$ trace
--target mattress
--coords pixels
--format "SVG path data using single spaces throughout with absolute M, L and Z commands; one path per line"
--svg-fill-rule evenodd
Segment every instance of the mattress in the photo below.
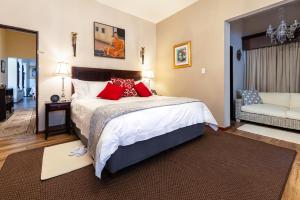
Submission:
M 200 102 L 191 103 L 154 108 L 144 110 L 130 113 L 117 117 L 108 122 L 103 131 L 97 146 L 98 155 L 96 159 L 96 175 L 100 177 L 102 170 L 110 156 L 121 146 L 127 146 L 138 142 L 147 140 L 173 131 L 185 127 L 201 123 L 207 123 L 216 129 L 217 125 L 216 121 L 204 103 Z M 131 97 L 123 98 L 117 101 L 106 100 L 102 99 L 74 99 L 71 104 L 72 110 L 72 120 L 81 131 L 81 134 L 88 139 L 91 118 L 95 110 L 100 107 L 106 105 L 136 101 L 146 101 L 150 99 L 158 100 L 171 97 L 159 96 L 152 96 L 147 98 L 139 97 Z

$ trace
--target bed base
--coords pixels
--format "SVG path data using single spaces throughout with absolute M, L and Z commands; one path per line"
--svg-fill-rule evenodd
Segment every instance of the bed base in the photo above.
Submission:
M 114 154 L 110 158 L 107 162 L 105 167 L 110 173 L 114 173 L 127 167 L 142 161 L 155 155 L 189 141 L 194 139 L 202 135 L 204 131 L 204 123 L 200 123 L 194 125 L 178 129 L 169 133 L 149 139 L 150 140 L 141 141 L 131 145 L 125 146 L 120 146 Z M 87 145 L 87 138 L 81 134 L 80 130 L 74 125 L 74 131 L 84 144 Z

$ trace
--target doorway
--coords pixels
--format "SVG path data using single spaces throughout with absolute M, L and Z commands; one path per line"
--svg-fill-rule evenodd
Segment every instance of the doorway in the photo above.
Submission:
M 7 137 L 11 137 L 38 134 L 38 53 L 37 55 L 38 47 L 38 32 L 36 31 L 4 25 L 0 25 L 0 58 L 1 62 L 0 83 L 0 138 Z
M 258 58 L 250 64 L 246 62 L 249 60 L 247 56 L 250 51 L 260 51 L 257 49 L 263 49 L 277 46 L 281 43 L 276 44 L 272 43 L 270 38 L 266 36 L 266 31 L 270 25 L 277 27 L 280 23 L 280 18 L 283 16 L 287 24 L 289 25 L 293 24 L 294 20 L 300 20 L 299 10 L 300 6 L 299 1 L 289 1 L 270 6 L 267 8 L 246 14 L 226 21 L 225 25 L 230 28 L 225 29 L 225 35 L 226 41 L 231 41 L 225 45 L 225 65 L 226 73 L 225 77 L 226 83 L 226 112 L 225 119 L 231 119 L 232 122 L 235 121 L 235 105 L 236 99 L 241 99 L 240 90 L 245 90 L 254 89 L 260 92 L 278 92 L 264 89 L 270 85 L 274 85 L 273 83 L 276 77 L 281 77 L 277 74 L 271 77 L 266 78 L 264 77 L 275 72 L 280 72 L 280 70 L 274 69 L 275 64 L 269 65 L 265 68 L 256 68 L 254 64 L 255 62 L 259 63 Z M 259 58 L 269 58 L 270 56 L 260 53 Z M 299 30 L 295 32 L 295 39 L 299 40 Z M 284 15 L 279 11 L 283 9 L 285 11 Z M 289 40 L 286 44 L 294 42 Z M 262 73 L 262 77 L 258 75 Z M 279 80 L 274 82 L 279 83 Z M 265 61 L 261 63 L 268 63 Z

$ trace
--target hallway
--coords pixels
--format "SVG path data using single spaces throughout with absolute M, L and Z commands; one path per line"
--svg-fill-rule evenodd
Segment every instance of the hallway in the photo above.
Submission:
M 14 109 L 15 111 L 20 110 L 22 110 L 35 109 L 36 105 L 36 100 L 35 100 L 31 97 L 24 97 L 22 101 L 19 102 L 14 104 Z
M 23 100 L 19 102 L 14 104 L 14 114 L 7 120 L 3 122 L 0 122 L 0 137 L 5 137 L 23 135 L 32 135 L 36 133 L 36 113 L 35 109 L 36 105 L 36 101 L 31 97 L 24 97 L 24 99 Z

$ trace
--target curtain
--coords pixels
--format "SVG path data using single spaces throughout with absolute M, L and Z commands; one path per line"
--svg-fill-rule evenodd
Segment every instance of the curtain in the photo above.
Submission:
M 246 62 L 245 79 L 245 83 L 246 89 L 255 89 L 261 92 L 277 92 L 296 93 L 300 93 L 300 42 L 297 42 L 288 44 L 246 51 Z

